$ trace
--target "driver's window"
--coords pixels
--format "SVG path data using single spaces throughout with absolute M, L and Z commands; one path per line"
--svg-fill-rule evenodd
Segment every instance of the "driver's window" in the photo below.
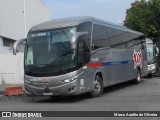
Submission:
M 80 40 L 79 42 L 78 40 L 78 62 L 79 64 L 84 63 L 85 63 L 86 59 L 85 48 L 85 42 Z

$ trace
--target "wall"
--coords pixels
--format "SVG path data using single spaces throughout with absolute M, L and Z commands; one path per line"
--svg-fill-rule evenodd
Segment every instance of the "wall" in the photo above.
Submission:
M 50 12 L 48 8 L 40 1 L 42 0 L 0 0 L 0 35 L 2 36 L 16 40 L 21 39 L 26 37 L 26 35 L 31 27 L 42 22 L 46 21 L 50 19 Z
M 23 4 L 23 0 L 0 0 L 0 35 L 5 37 L 14 39 L 16 39 L 14 40 L 19 39 L 24 37 L 24 21 L 23 8 L 24 8 Z
M 50 12 L 48 8 L 43 4 L 41 0 L 0 0 L 0 36 L 1 36 L 15 40 L 19 40 L 20 39 L 25 38 L 28 32 L 31 27 L 42 22 L 44 22 L 50 19 Z M 17 56 L 12 55 L 12 48 L 7 47 L 3 46 L 3 41 L 1 37 L 0 38 L 0 85 L 3 84 L 19 84 L 23 83 L 23 74 L 24 76 L 23 69 L 23 53 L 20 53 L 16 55 Z
M 1 52 L 0 57 L 0 61 L 1 59 L 0 66 L 0 85 L 13 84 L 22 84 L 23 82 L 23 78 L 24 74 L 23 69 L 23 53 L 19 53 L 15 56 L 11 54 L 13 53 L 3 54 Z
M 26 0 L 26 21 L 27 27 L 26 25 L 27 29 L 27 33 L 29 29 L 35 25 L 40 23 L 45 22 L 49 20 L 50 20 L 50 15 L 51 17 L 50 13 L 49 8 L 44 5 L 41 1 L 42 0 Z

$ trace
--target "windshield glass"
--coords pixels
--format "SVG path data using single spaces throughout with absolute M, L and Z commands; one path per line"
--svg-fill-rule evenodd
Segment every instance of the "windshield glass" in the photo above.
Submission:
M 150 43 L 148 43 L 147 46 L 147 54 L 148 64 L 154 64 L 155 62 L 154 49 L 154 45 Z
M 76 32 L 76 28 L 74 27 L 70 27 L 72 28 L 67 28 L 55 30 L 50 31 L 40 32 L 29 33 L 28 37 L 27 42 L 25 53 L 25 73 L 26 75 L 37 76 L 50 76 L 62 74 L 66 73 L 68 70 L 72 69 L 75 65 L 75 56 L 71 48 L 71 42 L 70 42 L 73 36 Z

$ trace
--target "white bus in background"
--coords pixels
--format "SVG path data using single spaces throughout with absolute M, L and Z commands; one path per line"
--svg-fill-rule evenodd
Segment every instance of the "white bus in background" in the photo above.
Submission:
M 146 43 L 147 53 L 148 67 L 148 76 L 149 78 L 152 77 L 153 74 L 156 73 L 157 64 L 156 63 L 156 56 L 158 56 L 158 52 L 159 52 L 158 48 L 156 47 L 151 39 L 147 38 L 146 39 Z

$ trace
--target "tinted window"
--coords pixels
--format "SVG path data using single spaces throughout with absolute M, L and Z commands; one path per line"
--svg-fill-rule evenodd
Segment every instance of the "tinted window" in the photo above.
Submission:
M 70 72 L 76 67 L 76 63 L 75 60 L 76 58 L 74 53 L 71 47 L 71 42 L 70 42 L 73 36 L 76 32 L 76 28 L 74 27 L 71 27 L 67 28 L 63 28 L 55 30 L 49 30 L 41 32 L 37 32 L 29 33 L 28 35 L 26 47 L 25 52 L 25 64 L 24 68 L 25 70 L 25 74 L 28 75 L 38 77 L 42 77 L 58 75 L 64 74 Z
M 87 35 L 83 35 L 78 38 L 77 45 L 77 49 L 78 47 L 77 51 L 78 55 L 77 54 L 78 58 L 78 63 L 81 64 L 86 63 L 90 61 L 90 53 L 91 35 L 92 23 L 90 22 L 87 22 L 83 23 L 79 25 L 78 24 L 77 31 L 80 32 L 88 32 L 88 33 Z
M 3 46 L 10 47 L 11 47 L 12 41 L 6 38 L 3 38 Z
M 122 49 L 126 49 L 126 43 L 122 43 L 120 44 L 119 44 L 112 46 L 113 48 Z
M 107 28 L 108 34 L 109 39 L 110 43 L 111 46 L 115 46 L 116 44 L 116 47 L 123 48 L 125 47 L 122 45 L 118 45 L 121 44 L 122 42 L 126 42 L 129 38 L 130 39 L 128 36 L 130 35 L 125 31 L 120 30 L 113 28 Z
M 77 50 L 78 54 L 78 64 L 81 64 L 86 63 L 87 59 L 86 61 L 86 55 L 85 48 L 86 50 L 85 46 L 85 42 L 81 40 L 82 41 L 78 41 L 78 52 Z
M 107 33 L 105 27 L 98 25 L 94 25 L 93 30 L 93 45 L 92 45 L 94 50 L 99 48 L 108 47 L 109 45 L 107 38 Z
M 140 40 L 136 39 L 135 40 L 129 41 L 125 44 L 127 44 L 127 49 L 135 49 L 139 50 L 143 48 Z
M 110 45 L 112 47 L 120 49 L 143 49 L 145 48 L 145 44 L 143 43 L 142 38 L 141 39 L 139 34 L 132 33 L 124 30 L 113 28 L 107 28 L 108 34 Z
M 77 26 L 77 32 L 86 32 L 89 34 L 81 36 L 79 39 L 80 41 L 80 39 L 84 41 L 85 43 L 85 48 L 86 46 L 88 50 L 90 50 L 91 36 L 92 23 L 90 22 L 87 22 L 83 23 Z
M 147 43 L 147 56 L 148 64 L 154 64 L 155 62 L 155 55 L 154 52 L 155 54 L 154 49 L 154 44 L 150 43 Z

